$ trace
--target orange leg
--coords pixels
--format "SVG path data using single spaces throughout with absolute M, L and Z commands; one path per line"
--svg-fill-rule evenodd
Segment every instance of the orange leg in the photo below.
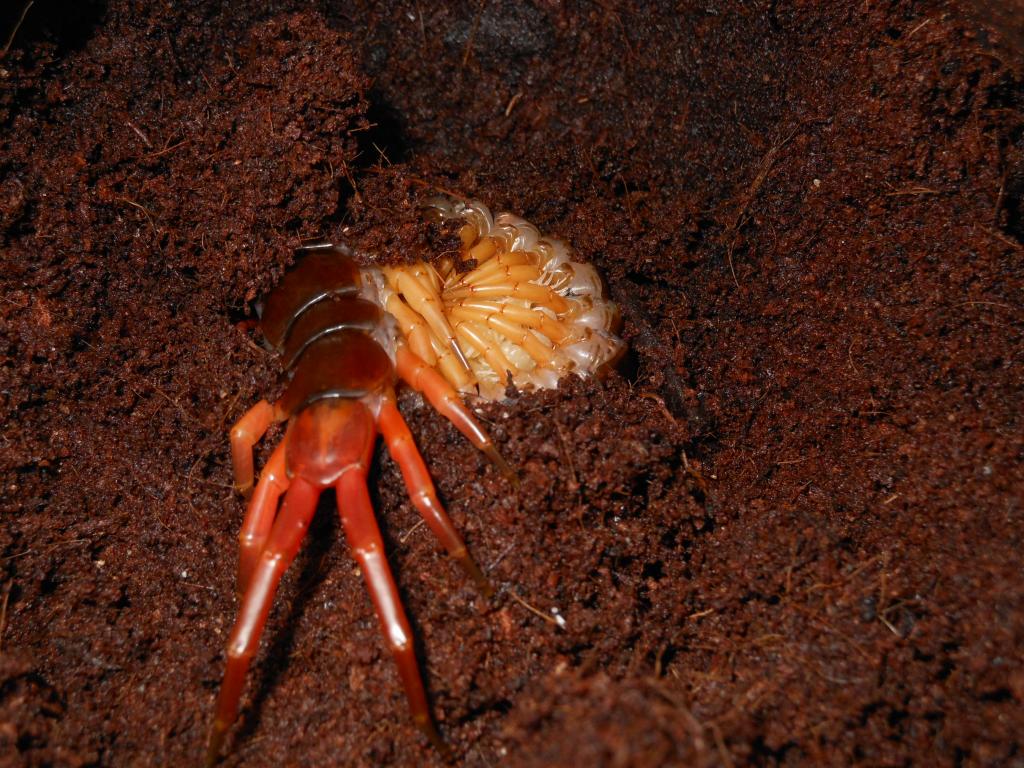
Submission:
M 292 561 L 300 546 L 316 508 L 320 490 L 300 478 L 296 478 L 291 485 L 247 589 L 237 620 L 228 641 L 226 670 L 216 705 L 215 718 L 208 741 L 206 763 L 209 767 L 216 763 L 227 730 L 237 717 L 239 703 L 249 665 L 256 651 L 281 577 Z
M 239 552 L 238 593 L 241 598 L 245 593 L 271 530 L 277 511 L 279 498 L 287 489 L 290 483 L 285 471 L 285 441 L 282 441 L 276 448 L 262 472 L 254 494 L 251 500 L 238 537 L 240 548 Z
M 447 757 L 450 753 L 433 723 L 415 656 L 413 636 L 388 564 L 367 489 L 365 467 L 352 466 L 335 484 L 339 512 L 346 536 L 362 572 L 404 686 L 414 722 L 438 751 Z
M 277 409 L 265 400 L 261 400 L 244 414 L 231 429 L 230 436 L 235 487 L 247 497 L 252 489 L 254 476 L 253 455 L 253 447 L 262 437 L 272 423 L 280 419 Z
M 468 553 L 465 545 L 437 497 L 435 489 L 425 464 L 415 444 L 413 437 L 395 404 L 393 392 L 383 397 L 378 418 L 378 424 L 387 444 L 389 452 L 401 469 L 409 496 L 421 516 L 448 552 L 477 584 L 484 595 L 489 597 L 494 592 L 486 578 Z
M 498 451 L 490 437 L 462 401 L 458 394 L 445 378 L 427 364 L 406 345 L 400 344 L 396 351 L 396 369 L 400 377 L 417 391 L 423 393 L 434 409 L 446 418 L 514 484 L 518 485 L 518 479 L 513 471 Z

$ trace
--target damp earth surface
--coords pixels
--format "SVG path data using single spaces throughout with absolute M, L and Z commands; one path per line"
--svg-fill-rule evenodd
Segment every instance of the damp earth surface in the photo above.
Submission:
M 486 603 L 417 522 L 395 465 L 379 448 L 370 482 L 440 729 L 464 766 L 1013 765 L 1024 759 L 1024 671 L 1022 301 L 1024 250 L 1024 33 L 989 3 L 391 3 L 39 2 L 2 11 L 0 90 L 0 766 L 193 765 L 200 761 L 235 610 L 236 539 L 245 504 L 231 489 L 227 428 L 248 406 L 277 387 L 277 362 L 257 344 L 256 305 L 308 241 L 346 242 L 372 264 L 434 258 L 450 236 L 420 218 L 416 206 L 441 191 L 522 215 L 599 267 L 622 313 L 629 354 L 614 374 L 480 406 L 479 413 L 522 482 L 515 489 L 414 394 L 400 400 L 446 506 L 500 594 Z M 225 765 L 440 765 L 409 719 L 399 680 L 328 498 L 278 596 L 225 759 Z M 264 462 L 279 430 L 257 452 Z

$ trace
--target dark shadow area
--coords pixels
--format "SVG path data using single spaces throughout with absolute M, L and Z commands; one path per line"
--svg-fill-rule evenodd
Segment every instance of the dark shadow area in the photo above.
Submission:
M 0 46 L 5 45 L 17 26 L 10 48 L 27 48 L 34 44 L 42 42 L 53 44 L 59 56 L 83 48 L 107 12 L 106 0 L 36 0 L 26 9 L 28 3 L 12 0 L 0 6 Z
M 389 104 L 379 92 L 372 90 L 368 93 L 369 105 L 367 116 L 370 126 L 369 130 L 358 133 L 359 155 L 356 165 L 361 168 L 383 165 L 401 164 L 411 159 L 412 151 L 400 114 Z
M 339 224 L 348 216 L 350 203 L 357 193 L 357 189 L 353 185 L 354 179 L 368 169 L 374 169 L 405 163 L 411 159 L 413 154 L 411 144 L 398 111 L 391 107 L 378 92 L 371 90 L 367 95 L 369 106 L 366 115 L 370 128 L 355 133 L 358 149 L 356 159 L 350 165 L 355 175 L 343 176 L 340 181 L 340 202 L 334 214 L 323 221 Z

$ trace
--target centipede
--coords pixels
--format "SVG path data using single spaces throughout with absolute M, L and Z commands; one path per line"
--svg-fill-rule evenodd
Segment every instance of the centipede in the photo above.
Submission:
M 534 225 L 508 212 L 494 216 L 483 203 L 444 196 L 427 199 L 420 208 L 425 219 L 456 230 L 459 248 L 432 261 L 383 267 L 362 265 L 346 244 L 322 244 L 302 250 L 295 264 L 264 299 L 258 325 L 266 346 L 279 357 L 285 380 L 280 397 L 255 403 L 231 428 L 230 441 L 235 489 L 249 499 L 239 535 L 238 593 L 241 605 L 227 643 L 225 668 L 207 744 L 206 765 L 216 764 L 238 713 L 248 671 L 255 656 L 280 582 L 302 545 L 322 493 L 333 488 L 344 535 L 361 572 L 405 692 L 413 722 L 431 745 L 446 756 L 450 753 L 432 717 L 415 654 L 412 631 L 391 572 L 370 498 L 367 477 L 379 433 L 400 470 L 412 505 L 445 550 L 488 599 L 495 590 L 469 552 L 441 502 L 423 458 L 397 405 L 396 386 L 405 385 L 419 393 L 513 485 L 518 477 L 465 401 L 502 401 L 511 388 L 522 392 L 555 387 L 566 376 L 594 377 L 613 367 L 626 347 L 617 334 L 621 318 L 594 266 L 578 260 L 565 242 L 542 235 Z M 287 424 L 255 484 L 254 448 L 273 424 Z

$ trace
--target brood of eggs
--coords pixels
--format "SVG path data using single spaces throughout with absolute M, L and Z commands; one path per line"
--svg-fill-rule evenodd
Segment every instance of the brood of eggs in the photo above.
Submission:
M 534 225 L 508 212 L 493 216 L 484 204 L 441 197 L 427 201 L 426 212 L 442 221 L 462 221 L 460 259 L 445 257 L 435 265 L 424 263 L 382 269 L 386 282 L 380 298 L 386 310 L 394 317 L 413 351 L 441 372 L 458 391 L 488 400 L 503 399 L 509 374 L 514 385 L 521 390 L 556 387 L 559 380 L 569 374 L 589 376 L 614 363 L 624 351 L 624 343 L 613 334 L 619 323 L 618 308 L 603 296 L 602 280 L 591 265 L 573 261 L 571 249 L 563 242 L 542 236 Z M 471 270 L 458 272 L 459 264 L 471 264 Z

